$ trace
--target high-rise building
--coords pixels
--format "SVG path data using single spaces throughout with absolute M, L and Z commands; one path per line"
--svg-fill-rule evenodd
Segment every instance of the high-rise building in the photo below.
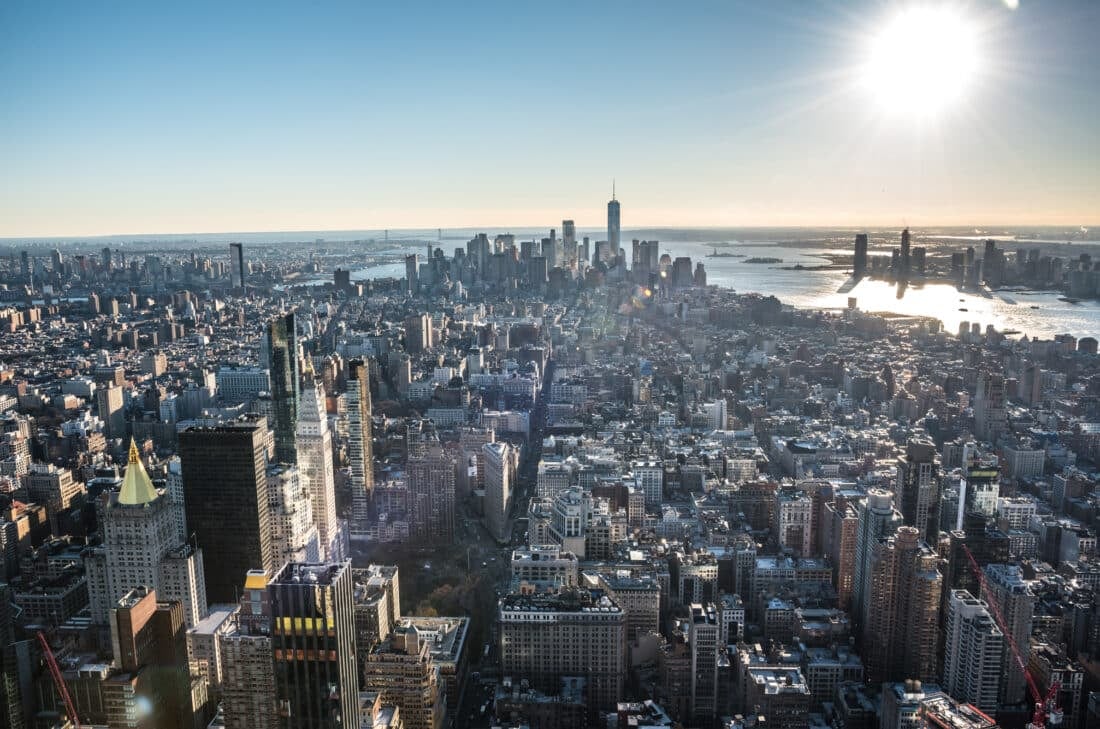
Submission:
M 416 543 L 448 544 L 454 542 L 455 469 L 453 457 L 439 446 L 425 447 L 423 453 L 410 457 L 406 464 L 406 477 L 410 540 Z
M 973 407 L 975 435 L 981 440 L 993 443 L 1007 430 L 1007 416 L 1005 394 L 1005 383 L 1003 375 L 984 372 L 979 373 Z
M 703 605 L 695 603 L 690 606 L 689 640 L 691 651 L 692 679 L 691 714 L 694 722 L 709 724 L 718 713 L 718 668 L 720 627 L 717 616 L 717 611 L 713 603 Z
M 853 617 L 861 634 L 868 623 L 870 604 L 867 598 L 870 586 L 870 572 L 872 553 L 878 540 L 893 534 L 902 521 L 901 515 L 894 509 L 892 492 L 880 489 L 871 489 L 863 503 L 859 508 L 853 581 Z
M 267 342 L 269 353 L 271 390 L 273 406 L 272 430 L 275 436 L 275 460 L 282 463 L 295 464 L 297 459 L 295 438 L 299 406 L 301 374 L 299 368 L 298 343 L 295 311 L 274 318 L 267 326 Z
M 410 254 L 405 256 L 406 282 L 406 290 L 408 294 L 415 295 L 419 293 L 419 263 L 417 254 Z
M 576 237 L 575 224 L 573 220 L 562 220 L 562 231 L 563 263 L 568 266 L 571 261 L 576 261 L 577 257 L 577 242 Z
M 85 494 L 85 487 L 81 482 L 73 478 L 73 472 L 67 468 L 59 468 L 53 464 L 43 464 L 33 463 L 23 478 L 26 491 L 31 501 L 45 506 L 50 523 L 51 532 L 56 536 L 61 536 L 60 520 L 64 512 L 73 507 L 76 500 Z
M 929 440 L 909 439 L 905 455 L 898 459 L 896 492 L 904 523 L 917 528 L 923 540 L 933 545 L 938 540 L 940 516 L 940 497 L 935 445 Z
M 241 288 L 245 288 L 245 273 L 243 253 L 243 245 L 240 243 L 230 243 L 231 273 L 231 279 L 232 285 Z
M 85 562 L 92 622 L 99 625 L 108 625 L 111 610 L 124 595 L 137 588 L 150 588 L 164 599 L 180 601 L 186 625 L 192 627 L 205 616 L 207 607 L 202 552 L 180 542 L 175 511 L 165 491 L 156 489 L 142 464 L 136 445 L 131 441 L 127 467 L 121 488 L 118 492 L 104 495 L 105 502 L 101 512 L 102 545 L 89 551 Z
M 305 562 L 314 563 L 319 560 L 319 545 L 318 534 L 312 512 L 312 502 L 300 479 L 297 467 L 284 464 L 270 464 L 267 471 L 269 523 L 271 527 L 271 544 L 273 564 L 283 564 L 287 562 Z
M 301 408 L 296 431 L 299 477 L 309 497 L 313 520 L 316 527 L 321 555 L 325 561 L 338 561 L 344 557 L 342 543 L 336 509 L 332 437 L 324 407 L 324 396 L 319 382 L 313 381 L 302 390 Z
M 348 434 L 349 485 L 352 495 L 352 511 L 351 528 L 352 538 L 358 540 L 365 538 L 365 533 L 370 514 L 371 498 L 374 486 L 373 467 L 372 424 L 371 420 L 372 408 L 368 363 L 360 358 L 349 361 L 346 391 Z
M 814 554 L 812 547 L 814 536 L 812 529 L 813 500 L 803 489 L 793 487 L 779 489 L 776 494 L 775 523 L 775 531 L 781 549 L 789 549 L 798 557 L 810 557 Z
M 277 707 L 287 729 L 331 729 L 354 726 L 358 720 L 358 679 L 356 675 L 356 651 L 352 571 L 350 561 L 340 564 L 287 563 L 266 586 L 270 604 Z
M 611 711 L 622 698 L 625 674 L 625 616 L 620 606 L 601 590 L 566 589 L 554 594 L 525 595 L 511 594 L 501 599 L 498 610 L 502 671 L 517 681 L 527 680 L 535 690 L 557 693 L 562 677 L 581 677 L 587 680 L 589 710 L 593 713 Z
M 217 636 L 222 664 L 222 679 L 221 702 L 226 729 L 282 729 L 281 719 L 277 710 L 274 657 L 271 633 L 271 607 L 267 591 L 268 573 L 262 570 L 251 570 L 246 575 L 239 605 L 227 630 Z
M 96 401 L 99 419 L 104 423 L 107 438 L 123 438 L 126 434 L 127 426 L 124 408 L 124 388 L 112 384 L 96 389 Z
M 970 703 L 984 711 L 995 712 L 999 704 L 1003 661 L 1006 648 L 1004 635 L 990 614 L 986 603 L 964 590 L 953 590 L 949 598 L 945 626 L 945 646 L 943 670 L 943 688 L 955 699 Z
M 938 675 L 937 644 L 940 601 L 943 579 L 936 568 L 938 555 L 920 540 L 917 528 L 901 525 L 893 536 L 878 540 L 873 546 L 863 614 L 869 618 L 864 626 L 862 655 L 869 683 L 875 684 L 891 680 L 902 680 L 907 677 L 930 681 Z
M 419 354 L 432 348 L 434 344 L 431 317 L 425 313 L 407 317 L 404 322 L 406 341 L 406 350 L 411 354 Z
M 388 638 L 371 647 L 365 658 L 363 669 L 364 687 L 366 691 L 379 694 L 381 699 L 399 707 L 404 729 L 441 729 L 447 710 L 447 699 L 438 666 L 434 663 L 431 644 L 413 624 L 396 626 Z
M 910 263 L 911 245 L 909 228 L 905 228 L 901 233 L 900 254 L 900 265 L 902 274 L 907 275 L 910 270 Z
M 866 272 L 868 261 L 868 237 L 866 233 L 856 234 L 855 241 L 855 249 L 853 261 L 853 274 L 858 277 L 864 275 Z
M 207 597 L 210 602 L 234 603 L 239 590 L 240 576 L 252 569 L 272 570 L 273 558 L 266 474 L 266 419 L 261 416 L 250 416 L 225 425 L 213 427 L 189 427 L 178 435 L 187 522 L 199 546 L 208 555 L 216 555 L 205 566 Z
M 825 506 L 823 530 L 828 534 L 824 550 L 834 571 L 834 586 L 836 590 L 838 607 L 851 615 L 854 611 L 855 570 L 859 529 L 859 513 L 853 504 L 846 502 L 833 502 Z
M 115 668 L 120 671 L 101 683 L 102 699 L 106 710 L 109 726 L 130 729 L 153 727 L 168 729 L 190 729 L 194 724 L 190 679 L 187 670 L 187 659 L 182 606 L 177 602 L 157 602 L 155 590 L 143 587 L 130 591 L 112 606 L 110 617 L 110 629 Z
M 508 523 L 508 512 L 511 505 L 515 460 L 513 456 L 513 449 L 509 444 L 502 442 L 486 443 L 482 448 L 485 471 L 485 494 L 484 498 L 486 525 L 491 535 L 499 541 L 505 541 L 510 536 L 507 532 Z
M 1005 623 L 1003 627 L 1012 637 L 1026 665 L 1030 655 L 1030 638 L 1037 599 L 1030 582 L 1024 578 L 1019 565 L 991 564 L 985 567 L 987 592 L 984 596 L 986 600 L 996 602 Z M 1010 706 L 1027 700 L 1026 678 L 1010 650 L 1006 650 L 1002 666 L 1001 702 Z
M 613 188 L 613 199 L 607 203 L 607 247 L 609 254 L 607 260 L 614 260 L 618 255 L 621 243 L 620 212 L 620 204 L 615 197 Z

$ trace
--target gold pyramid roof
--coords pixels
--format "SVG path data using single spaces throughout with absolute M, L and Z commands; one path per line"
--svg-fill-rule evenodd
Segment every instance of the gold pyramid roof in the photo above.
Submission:
M 127 468 L 117 502 L 121 505 L 143 505 L 151 503 L 158 498 L 158 493 L 145 469 L 135 442 L 131 439 Z

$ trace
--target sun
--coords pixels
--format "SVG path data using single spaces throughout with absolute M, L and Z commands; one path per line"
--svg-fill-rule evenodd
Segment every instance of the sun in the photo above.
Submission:
M 882 110 L 920 118 L 937 116 L 964 98 L 971 89 L 980 68 L 979 34 L 975 25 L 956 8 L 935 6 L 913 6 L 899 12 L 888 20 L 873 36 L 862 68 L 861 79 L 863 85 Z

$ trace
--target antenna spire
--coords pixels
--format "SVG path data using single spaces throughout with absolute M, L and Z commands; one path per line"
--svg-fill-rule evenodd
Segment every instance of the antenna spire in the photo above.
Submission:
M 616 198 L 616 193 L 615 180 L 613 177 L 613 194 L 612 196 L 613 202 Z

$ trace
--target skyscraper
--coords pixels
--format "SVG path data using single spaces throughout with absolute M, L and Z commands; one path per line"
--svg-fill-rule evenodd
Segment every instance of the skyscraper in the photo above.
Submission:
M 297 459 L 295 438 L 300 396 L 300 376 L 298 354 L 298 346 L 295 311 L 274 318 L 267 326 L 267 343 L 269 350 L 271 391 L 273 403 L 273 429 L 275 437 L 275 460 L 283 463 L 295 464 Z
M 406 282 L 406 289 L 408 294 L 413 295 L 419 293 L 418 254 L 410 254 L 405 256 Z
M 938 539 L 941 498 L 937 470 L 935 445 L 931 441 L 923 439 L 909 439 L 905 455 L 898 459 L 896 492 L 904 523 L 917 528 L 922 539 L 934 545 Z
M 857 277 L 864 275 L 866 272 L 868 261 L 868 237 L 866 233 L 856 234 L 855 241 L 855 249 L 853 261 L 853 274 Z
M 920 540 L 917 529 L 910 526 L 900 526 L 893 537 L 877 540 L 872 549 L 869 573 L 870 581 L 865 596 L 864 615 L 868 617 L 864 627 L 864 647 L 862 653 L 868 681 L 873 684 L 915 678 L 923 681 L 934 680 L 938 673 L 936 657 L 940 600 L 943 580 L 936 568 L 938 555 Z
M 335 729 L 355 726 L 358 721 L 358 679 L 356 673 L 356 652 L 352 572 L 350 561 L 339 564 L 288 563 L 266 587 L 270 603 L 277 706 L 287 729 Z
M 324 411 L 323 396 L 318 382 L 308 383 L 302 391 L 301 407 L 296 431 L 299 477 L 311 500 L 313 521 L 317 528 L 318 538 L 322 556 L 327 561 L 336 561 L 344 557 L 336 511 L 332 440 L 327 417 Z
M 607 203 L 607 228 L 608 260 L 614 260 L 618 255 L 620 247 L 621 232 L 620 227 L 620 204 L 615 197 L 613 186 L 613 199 Z
M 236 601 L 241 576 L 251 569 L 271 570 L 273 560 L 266 474 L 266 419 L 260 416 L 249 416 L 229 424 L 215 427 L 189 427 L 178 435 L 187 522 L 204 553 L 215 556 L 205 567 L 207 599 L 212 602 L 232 603 Z
M 406 729 L 441 729 L 447 709 L 447 700 L 439 670 L 433 659 L 430 641 L 420 635 L 420 631 L 413 625 L 400 625 L 388 637 L 372 647 L 365 656 L 363 668 L 364 687 L 367 691 L 380 693 L 384 700 L 400 707 L 402 722 Z M 450 700 L 457 702 L 460 697 L 454 696 Z
M 514 463 L 511 446 L 503 442 L 491 442 L 482 446 L 481 456 L 484 460 L 485 514 L 487 527 L 491 535 L 499 541 L 507 540 L 508 512 L 511 502 Z
M 368 363 L 360 358 L 349 361 L 346 391 L 348 427 L 349 484 L 352 494 L 352 510 L 351 531 L 353 539 L 364 539 L 374 485 L 373 474 L 373 457 L 371 417 L 372 409 Z
M 575 224 L 573 220 L 562 220 L 562 231 L 563 265 L 569 265 L 570 261 L 575 261 L 577 258 L 577 242 L 576 237 Z
M 245 285 L 245 273 L 243 255 L 243 245 L 240 243 L 230 243 L 231 273 L 231 284 L 243 289 Z
M 901 523 L 901 515 L 893 508 L 893 493 L 880 489 L 871 489 L 863 503 L 858 510 L 858 522 L 856 539 L 852 602 L 854 620 L 857 625 L 857 631 L 861 631 L 867 623 L 870 606 L 867 600 L 867 596 L 870 584 L 870 572 L 871 556 L 875 545 L 879 539 L 891 535 Z
M 267 470 L 268 502 L 270 517 L 273 564 L 283 564 L 287 562 L 317 562 L 319 558 L 319 547 L 318 532 L 313 519 L 311 499 L 300 480 L 297 467 L 285 464 L 270 464 Z
M 1037 599 L 1029 582 L 1024 578 L 1019 565 L 991 564 L 985 567 L 986 581 L 989 590 L 983 597 L 988 601 L 995 600 L 1005 623 L 1004 628 L 1008 630 L 1021 653 L 1025 663 L 1029 660 L 1033 618 Z M 1006 650 L 1002 665 L 1003 676 L 1001 688 L 1001 701 L 1005 704 L 1018 704 L 1026 699 L 1026 680 L 1010 649 Z
M 717 617 L 717 611 L 713 603 L 707 605 L 695 604 L 690 605 L 689 641 L 691 649 L 692 677 L 691 713 L 694 721 L 704 725 L 710 723 L 718 712 L 718 658 L 720 628 Z
M 979 373 L 974 403 L 974 421 L 975 435 L 982 440 L 994 443 L 1007 430 L 1007 416 L 1005 396 L 1005 383 L 1003 375 L 984 371 Z
M 411 541 L 438 544 L 446 544 L 454 542 L 455 470 L 453 457 L 437 445 L 423 448 L 423 452 L 406 459 L 406 478 L 409 520 L 409 535 Z
M 970 703 L 984 711 L 995 712 L 999 704 L 1003 660 L 1006 647 L 1003 633 L 991 616 L 985 603 L 964 590 L 954 590 L 949 597 L 945 629 L 945 647 L 943 671 L 943 687 L 954 699 Z
M 102 512 L 102 545 L 91 550 L 85 561 L 92 621 L 100 625 L 108 625 L 111 610 L 122 597 L 132 590 L 145 587 L 155 590 L 163 599 L 180 601 L 187 626 L 192 627 L 205 616 L 207 606 L 205 586 L 203 582 L 203 553 L 179 542 L 175 510 L 166 493 L 155 488 L 142 463 L 136 445 L 131 441 L 126 472 L 120 492 L 108 494 Z

